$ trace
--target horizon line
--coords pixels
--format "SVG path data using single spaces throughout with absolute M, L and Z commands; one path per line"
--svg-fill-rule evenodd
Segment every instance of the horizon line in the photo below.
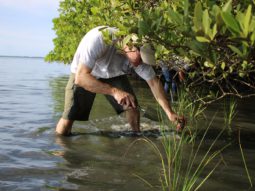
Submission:
M 42 56 L 24 56 L 14 55 L 16 56 L 12 55 L 0 55 L 0 57 L 13 57 L 26 58 L 45 58 Z

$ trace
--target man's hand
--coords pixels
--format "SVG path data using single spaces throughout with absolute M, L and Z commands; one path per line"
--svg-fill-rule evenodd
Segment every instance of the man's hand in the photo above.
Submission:
M 113 96 L 118 103 L 119 104 L 123 106 L 124 110 L 131 108 L 136 108 L 136 105 L 134 96 L 126 92 L 119 89 L 114 88 L 114 91 Z
M 183 130 L 186 124 L 186 118 L 185 120 L 184 116 L 179 116 L 175 113 L 173 113 L 169 116 L 168 116 L 170 121 L 175 122 L 177 122 L 176 130 L 179 131 Z
M 177 122 L 176 130 L 179 131 L 180 131 L 185 127 L 186 123 L 186 121 L 184 117 L 183 116 L 181 117 L 176 114 L 172 109 L 168 101 L 162 85 L 162 84 L 157 77 L 155 77 L 147 82 L 149 85 L 151 89 L 153 94 L 156 99 L 167 115 L 170 121 L 175 122 Z

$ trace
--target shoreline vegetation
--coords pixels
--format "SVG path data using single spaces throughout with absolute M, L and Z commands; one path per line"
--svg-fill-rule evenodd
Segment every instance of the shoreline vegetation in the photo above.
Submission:
M 117 0 L 103 1 L 80 1 L 64 0 L 59 3 L 59 16 L 53 19 L 53 29 L 57 35 L 53 40 L 54 46 L 53 50 L 49 52 L 45 58 L 46 62 L 59 62 L 67 64 L 71 62 L 77 47 L 86 32 L 96 26 L 114 26 L 120 30 L 115 34 L 116 39 L 124 37 L 131 45 L 130 39 L 134 32 L 139 38 L 138 42 L 145 42 L 152 45 L 156 52 L 156 60 L 166 62 L 174 62 L 174 54 L 189 63 L 189 70 L 187 74 L 186 89 L 195 102 L 202 102 L 205 106 L 229 96 L 233 96 L 242 99 L 251 97 L 255 97 L 255 51 L 254 47 L 255 43 L 255 16 L 254 11 L 255 5 L 255 1 L 236 1 L 232 0 L 216 1 L 212 0 L 202 1 L 177 0 L 170 3 L 166 0 L 158 1 L 145 1 L 139 2 L 134 0 L 126 1 Z M 104 33 L 106 43 L 111 43 L 111 35 Z M 117 49 L 121 47 L 122 41 L 116 44 Z
M 26 58 L 39 59 L 44 59 L 44 57 L 40 56 L 20 56 L 6 55 L 0 55 L 0 58 Z

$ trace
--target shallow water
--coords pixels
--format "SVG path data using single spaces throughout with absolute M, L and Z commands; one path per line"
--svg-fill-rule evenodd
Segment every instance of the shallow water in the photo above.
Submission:
M 106 101 L 102 95 L 97 96 L 91 115 L 91 121 L 74 123 L 74 136 L 68 137 L 55 136 L 54 129 L 63 109 L 64 90 L 69 72 L 69 66 L 55 63 L 51 64 L 45 63 L 42 59 L 24 58 L 14 58 L 0 57 L 0 64 L 0 130 L 1 134 L 0 141 L 0 190 L 69 190 L 108 191 L 128 191 L 132 190 L 141 191 L 150 190 L 148 186 L 135 175 L 138 175 L 153 185 L 159 186 L 160 161 L 149 146 L 141 141 L 130 147 L 138 137 L 126 132 L 130 129 L 123 116 L 117 116 Z M 237 191 L 249 189 L 249 182 L 246 174 L 237 140 L 237 129 L 241 129 L 241 141 L 250 175 L 255 184 L 255 116 L 254 99 L 239 102 L 237 118 L 235 118 L 232 137 L 223 136 L 217 141 L 215 149 L 220 148 L 231 141 L 232 145 L 223 151 L 221 156 L 224 160 L 201 189 L 207 191 L 216 190 Z M 207 112 L 208 122 L 216 112 L 218 112 L 203 144 L 198 154 L 198 158 L 203 156 L 221 129 L 223 122 L 222 105 L 213 105 Z M 140 103 L 144 109 L 147 105 L 156 108 L 155 102 L 151 98 L 151 94 L 146 85 L 140 81 L 132 81 Z M 158 123 L 143 117 L 142 124 L 143 134 L 160 146 L 161 136 L 155 129 L 160 128 Z M 212 163 L 201 176 L 205 176 L 213 166 Z M 169 137 L 179 137 L 175 132 L 168 132 Z M 208 126 L 204 122 L 200 124 L 201 128 Z M 191 146 L 187 144 L 187 152 Z M 188 151 L 183 157 L 188 157 Z M 153 190 L 160 190 L 159 187 Z

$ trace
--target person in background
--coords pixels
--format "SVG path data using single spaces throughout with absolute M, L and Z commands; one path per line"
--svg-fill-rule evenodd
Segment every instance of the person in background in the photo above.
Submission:
M 177 125 L 177 131 L 185 126 L 185 118 L 177 115 L 173 110 L 166 97 L 164 90 L 151 65 L 155 64 L 154 51 L 149 43 L 145 43 L 140 46 L 135 46 L 135 42 L 137 38 L 134 34 L 130 40 L 134 45 L 130 45 L 124 44 L 120 51 L 116 47 L 116 43 L 121 40 L 124 42 L 124 39 L 116 39 L 115 34 L 118 30 L 117 28 L 105 26 L 99 26 L 91 30 L 83 37 L 77 49 L 71 64 L 71 74 L 66 87 L 65 98 L 65 105 L 63 114 L 56 127 L 56 133 L 63 135 L 70 135 L 73 124 L 76 120 L 84 121 L 88 120 L 95 96 L 97 93 L 104 94 L 117 113 L 119 114 L 126 110 L 126 117 L 133 131 L 138 133 L 140 130 L 140 113 L 137 99 L 131 85 L 128 80 L 126 73 L 132 67 L 136 73 L 147 82 L 155 98 L 166 114 L 169 120 Z M 109 33 L 112 38 L 111 44 L 105 44 L 104 32 Z
M 177 93 L 176 85 L 172 75 L 170 72 L 170 70 L 169 66 L 162 61 L 160 61 L 159 64 L 161 68 L 161 70 L 163 77 L 163 84 L 165 85 L 163 85 L 165 93 L 168 94 L 170 93 L 170 88 L 173 93 Z
M 188 63 L 186 63 L 178 57 L 177 56 L 178 60 L 172 60 L 169 62 L 159 61 L 159 66 L 160 66 L 163 77 L 164 90 L 166 94 L 170 94 L 171 98 L 171 100 L 172 102 L 174 98 L 177 94 L 177 89 L 178 85 L 176 84 L 183 83 L 185 80 L 185 73 L 189 71 L 189 67 Z

